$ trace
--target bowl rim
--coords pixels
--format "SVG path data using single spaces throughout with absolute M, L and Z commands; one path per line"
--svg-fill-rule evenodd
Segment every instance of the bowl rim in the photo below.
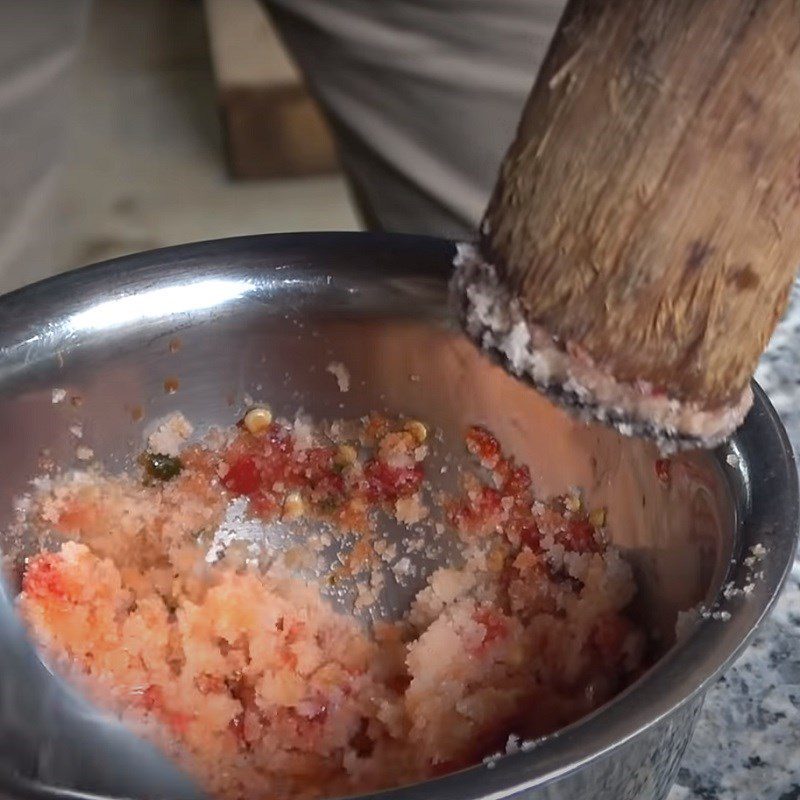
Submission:
M 501 757 L 491 765 L 482 764 L 416 784 L 358 796 L 364 800 L 425 800 L 433 794 L 440 800 L 473 800 L 505 796 L 549 783 L 609 753 L 666 718 L 703 693 L 744 650 L 775 603 L 791 569 L 797 545 L 800 504 L 797 469 L 788 435 L 765 393 L 753 381 L 754 407 L 729 444 L 713 452 L 729 483 L 737 483 L 745 493 L 737 534 L 739 540 L 728 578 L 740 576 L 748 550 L 768 536 L 769 547 L 762 564 L 764 573 L 751 596 L 726 603 L 727 619 L 702 619 L 691 635 L 670 650 L 636 682 L 599 709 L 536 743 L 533 749 Z M 268 234 L 197 242 L 134 254 L 91 265 L 27 286 L 0 297 L 0 368 L 8 345 L 25 340 L 32 330 L 25 327 L 25 308 L 38 304 L 58 309 L 77 302 L 78 289 L 97 287 L 110 277 L 122 287 L 135 287 L 137 279 L 155 274 L 164 280 L 193 264 L 235 273 L 243 260 L 305 250 L 313 260 L 330 248 L 376 253 L 392 258 L 417 254 L 431 278 L 445 283 L 451 272 L 456 243 L 432 237 L 401 234 L 341 232 L 312 233 Z M 65 789 L 18 777 L 0 767 L 0 787 L 19 797 L 99 800 L 110 796 Z

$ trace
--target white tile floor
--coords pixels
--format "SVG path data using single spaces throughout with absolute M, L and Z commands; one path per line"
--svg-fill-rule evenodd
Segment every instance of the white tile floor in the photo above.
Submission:
M 187 241 L 260 232 L 358 228 L 341 176 L 258 182 L 232 182 L 224 168 L 201 2 L 193 0 L 94 0 L 88 33 L 78 67 L 72 131 L 66 167 L 62 207 L 62 253 L 58 261 L 67 268 L 134 251 Z

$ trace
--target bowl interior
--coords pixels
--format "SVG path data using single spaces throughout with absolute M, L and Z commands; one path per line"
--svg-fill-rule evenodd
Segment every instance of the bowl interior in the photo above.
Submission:
M 478 422 L 492 429 L 506 449 L 531 468 L 535 486 L 542 498 L 580 486 L 590 507 L 607 507 L 609 535 L 635 567 L 640 588 L 634 611 L 663 647 L 673 640 L 677 613 L 717 594 L 733 551 L 734 510 L 726 482 L 711 455 L 691 452 L 673 460 L 669 485 L 665 486 L 654 467 L 660 454 L 648 443 L 627 439 L 601 427 L 580 425 L 481 355 L 453 326 L 446 310 L 445 282 L 440 277 L 356 272 L 328 281 L 324 258 L 317 264 L 251 273 L 234 270 L 185 282 L 185 276 L 162 275 L 159 282 L 92 301 L 59 320 L 52 319 L 51 351 L 12 370 L 0 384 L 0 424 L 8 433 L 0 454 L 0 526 L 9 532 L 14 499 L 29 490 L 28 480 L 41 472 L 42 454 L 64 468 L 82 466 L 77 452 L 86 446 L 110 470 L 128 467 L 156 421 L 180 409 L 201 431 L 211 425 L 231 425 L 253 400 L 267 402 L 276 413 L 292 418 L 299 409 L 317 419 L 361 416 L 375 409 L 420 418 L 442 433 L 434 446 L 428 472 L 436 488 L 455 488 L 456 472 L 451 461 L 466 457 L 463 436 L 467 426 Z M 436 564 L 412 554 L 419 561 L 419 580 L 399 586 L 388 567 L 382 613 L 401 614 Z M 350 389 L 342 393 L 328 365 L 342 362 L 350 373 Z M 6 535 L 2 543 L 7 553 L 25 552 L 31 544 Z M 387 521 L 387 535 L 401 543 L 405 530 Z M 54 391 L 67 394 L 62 402 L 53 403 Z

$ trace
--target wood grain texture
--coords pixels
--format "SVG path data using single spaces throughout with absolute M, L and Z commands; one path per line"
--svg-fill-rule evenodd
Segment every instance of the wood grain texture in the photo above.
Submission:
M 230 174 L 237 179 L 287 178 L 332 173 L 340 168 L 334 139 L 319 107 L 302 84 L 295 86 L 269 86 L 260 88 L 251 86 L 219 88 L 218 97 L 224 137 L 224 145 Z
M 507 155 L 482 227 L 482 251 L 525 302 L 527 318 L 546 327 L 558 341 L 578 345 L 622 382 L 647 381 L 672 396 L 714 408 L 739 398 L 786 304 L 791 281 L 800 262 L 800 4 L 792 0 L 572 0 L 525 109 L 516 140 Z

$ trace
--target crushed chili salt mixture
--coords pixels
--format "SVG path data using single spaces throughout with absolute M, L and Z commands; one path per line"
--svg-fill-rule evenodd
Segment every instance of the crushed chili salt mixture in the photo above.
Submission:
M 63 537 L 60 549 L 44 550 L 27 561 L 18 608 L 46 653 L 102 701 L 157 742 L 219 798 L 313 798 L 363 792 L 412 782 L 476 763 L 510 741 L 543 735 L 591 711 L 631 681 L 642 668 L 644 637 L 624 612 L 636 592 L 630 568 L 603 536 L 604 514 L 587 512 L 579 498 L 536 499 L 527 467 L 506 456 L 490 431 L 474 426 L 465 435 L 475 469 L 462 472 L 460 490 L 446 497 L 427 486 L 428 428 L 421 422 L 372 415 L 363 420 L 316 427 L 307 420 L 274 421 L 265 409 L 236 427 L 189 445 L 190 425 L 181 416 L 160 426 L 150 441 L 168 452 L 145 453 L 142 476 L 81 473 L 45 481 L 31 506 L 26 524 Z M 340 581 L 355 580 L 362 603 L 378 596 L 383 565 L 399 580 L 415 569 L 413 555 L 439 537 L 457 544 L 457 556 L 431 573 L 401 621 L 364 623 L 336 609 L 323 595 Z M 377 534 L 389 516 L 409 527 L 408 541 L 389 543 Z M 334 545 L 341 551 L 332 568 L 321 571 L 317 554 Z M 278 553 L 263 532 L 279 528 L 290 538 Z M 300 536 L 302 523 L 322 523 L 313 536 Z

